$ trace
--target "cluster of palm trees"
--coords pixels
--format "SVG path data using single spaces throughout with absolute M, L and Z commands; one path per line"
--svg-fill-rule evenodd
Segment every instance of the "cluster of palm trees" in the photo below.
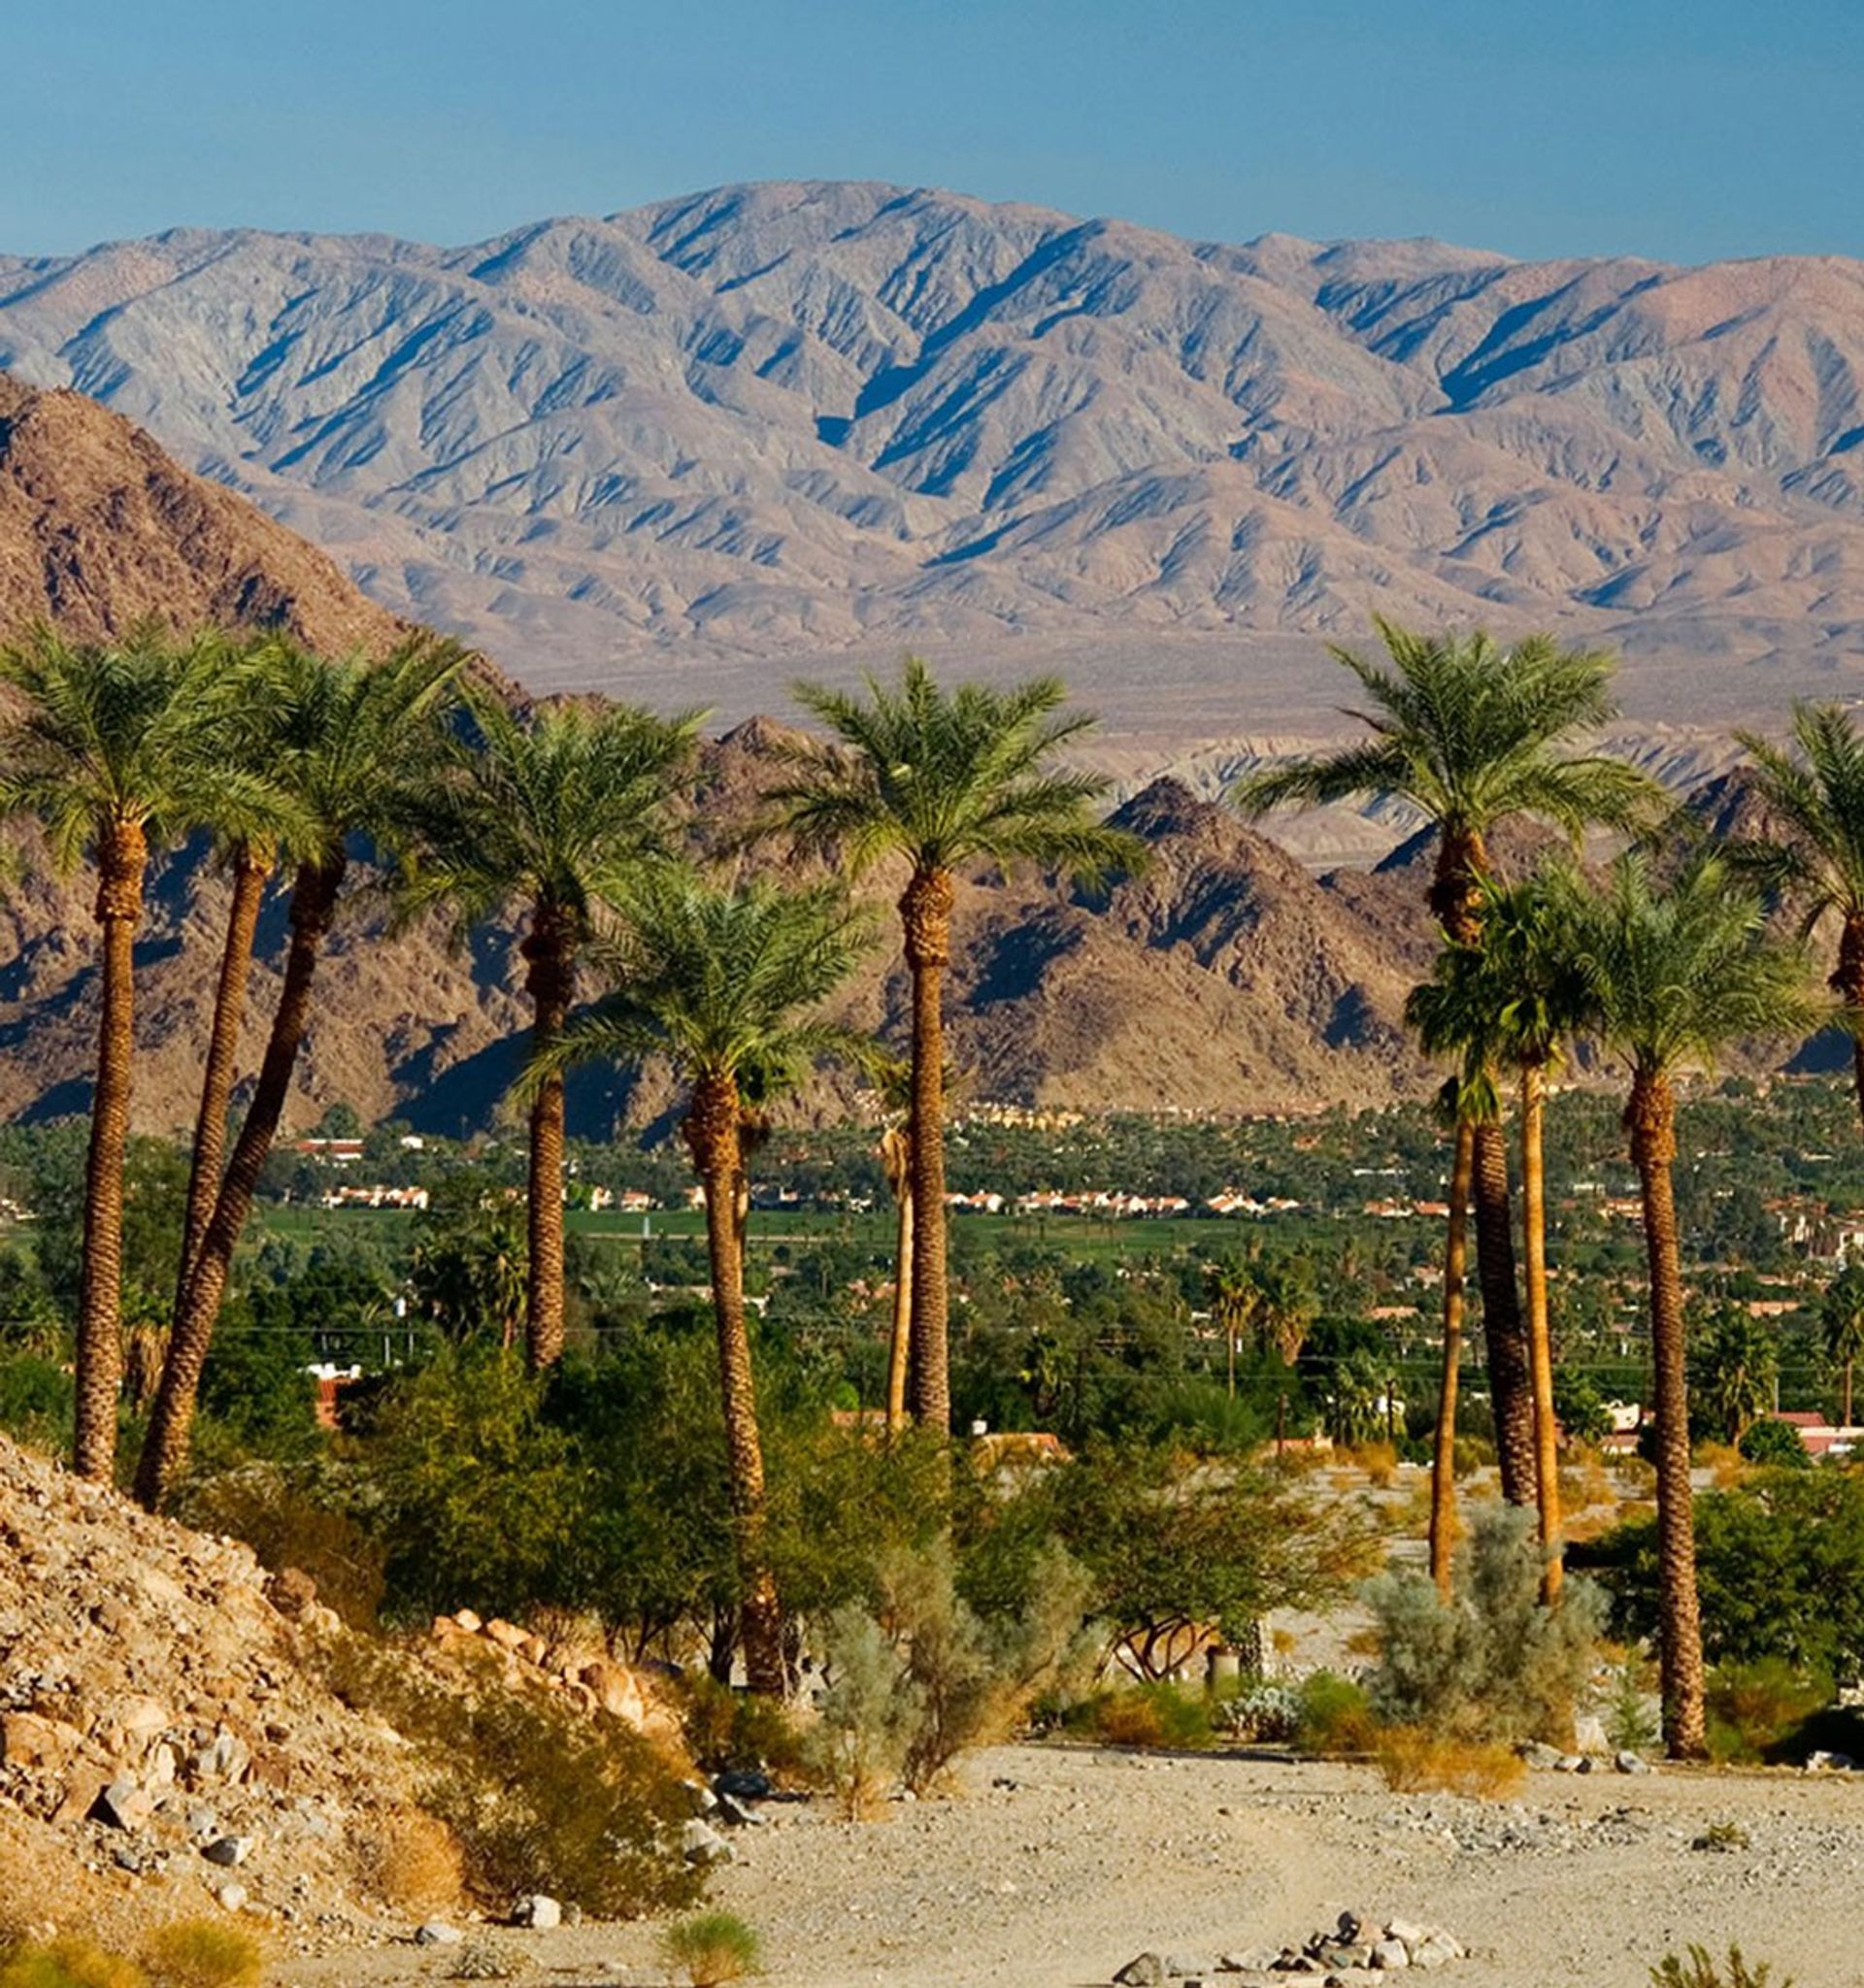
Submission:
M 1546 1605 L 1559 1604 L 1561 1534 L 1541 1136 L 1549 1076 L 1572 1045 L 1627 1073 L 1624 1133 L 1641 1188 L 1649 1280 L 1661 1588 L 1659 1665 L 1667 1747 L 1680 1758 L 1705 1750 L 1704 1685 L 1691 1513 L 1684 1300 L 1672 1183 L 1678 1076 L 1770 1039 L 1802 1040 L 1825 1023 L 1864 1013 L 1864 742 L 1837 710 L 1800 710 L 1790 749 L 1744 736 L 1766 830 L 1716 845 L 1673 813 L 1656 784 L 1629 765 L 1578 747 L 1612 713 L 1609 660 L 1535 639 L 1506 650 L 1483 637 L 1429 639 L 1382 623 L 1383 663 L 1339 652 L 1366 692 L 1367 744 L 1276 767 L 1244 782 L 1239 797 L 1248 810 L 1373 794 L 1402 796 L 1428 817 L 1438 838 L 1430 900 L 1444 942 L 1431 978 L 1414 993 L 1408 1013 L 1427 1051 L 1454 1061 L 1442 1102 L 1453 1134 L 1443 1309 L 1444 1353 L 1430 1527 L 1431 1572 L 1448 1594 L 1455 1529 L 1452 1457 L 1471 1208 L 1503 1494 L 1538 1508 Z M 1522 821 L 1552 825 L 1574 845 L 1505 882 L 1489 852 L 1498 827 Z M 1842 926 L 1833 1002 L 1818 996 L 1804 943 L 1828 916 Z M 1504 1095 L 1515 1097 L 1522 1265 L 1518 1284 Z M 1600 828 L 1631 839 L 1600 876 L 1581 866 L 1583 838 Z M 1864 1350 L 1864 1331 L 1834 1309 L 1832 1342 Z M 1800 913 L 1798 938 L 1779 931 L 1781 904 Z
M 314 1011 L 319 955 L 365 859 L 402 922 L 439 913 L 465 939 L 489 926 L 515 923 L 533 1021 L 525 1079 L 530 1163 L 523 1332 L 529 1363 L 545 1370 L 564 1349 L 564 1076 L 577 1060 L 664 1056 L 687 1086 L 683 1136 L 705 1194 L 726 1435 L 744 1590 L 743 1639 L 753 1686 L 781 1687 L 778 1605 L 763 1553 L 763 1470 L 742 1289 L 749 1155 L 766 1131 L 769 1106 L 826 1054 L 879 1067 L 877 1048 L 819 1017 L 874 938 L 849 882 L 878 865 L 894 864 L 912 994 L 911 1057 L 900 1067 L 899 1182 L 906 1248 L 893 1392 L 918 1422 L 945 1433 L 949 1417 L 945 1202 L 943 990 L 955 892 L 966 866 L 1032 861 L 1085 877 L 1139 862 L 1140 845 L 1095 818 L 1102 783 L 1053 763 L 1090 720 L 1065 712 L 1058 680 L 944 692 L 920 663 L 860 696 L 802 687 L 831 738 L 795 741 L 753 831 L 721 859 L 692 792 L 697 721 L 607 703 L 518 704 L 451 644 L 421 636 L 379 663 L 321 657 L 280 636 L 174 638 L 152 623 L 115 645 L 76 645 L 45 627 L 0 654 L 0 815 L 37 820 L 51 866 L 95 873 L 101 1013 L 86 1177 L 74 1448 L 78 1470 L 105 1481 L 116 1474 L 122 1371 L 123 1168 L 135 1053 L 135 939 L 150 863 L 206 835 L 232 882 L 198 1109 L 174 1306 L 134 1484 L 146 1505 L 159 1507 L 185 1469 L 201 1377 L 264 1163 L 278 1134 Z M 287 888 L 288 951 L 259 1068 L 228 1151 L 229 1122 L 260 911 L 275 884 Z M 824 859 L 816 881 L 791 879 L 797 858 Z M 581 975 L 603 991 L 575 1012 Z

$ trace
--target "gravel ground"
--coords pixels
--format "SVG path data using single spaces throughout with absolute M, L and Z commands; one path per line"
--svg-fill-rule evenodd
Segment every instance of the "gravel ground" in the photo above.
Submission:
M 899 1806 L 870 1824 L 841 1824 L 819 1803 L 767 1804 L 767 1824 L 734 1836 L 740 1859 L 717 1874 L 713 1902 L 749 1919 L 764 1937 L 768 1980 L 778 1988 L 1088 1988 L 1145 1948 L 1193 1953 L 1296 1943 L 1347 1907 L 1442 1924 L 1472 1951 L 1438 1977 L 1448 1988 L 1646 1988 L 1649 1963 L 1694 1939 L 1719 1950 L 1732 1940 L 1796 1976 L 1800 1988 L 1851 1988 L 1864 1980 L 1857 1914 L 1864 1892 L 1864 1774 L 1535 1773 L 1515 1804 L 1389 1794 L 1370 1771 L 1339 1766 L 1031 1745 L 988 1750 L 968 1762 L 962 1790 L 949 1799 Z M 659 1984 L 654 1928 L 646 1925 L 481 1936 L 537 1982 Z M 458 1957 L 403 1947 L 300 1966 L 281 1978 L 322 1987 L 448 1978 Z M 1717 1821 L 1739 1824 L 1751 1843 L 1734 1851 L 1693 1850 L 1691 1839 Z

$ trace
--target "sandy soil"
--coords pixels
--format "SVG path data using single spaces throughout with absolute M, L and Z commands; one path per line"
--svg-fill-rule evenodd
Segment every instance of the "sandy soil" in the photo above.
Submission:
M 765 1939 L 769 1982 L 790 1988 L 1086 1988 L 1147 1947 L 1191 1954 L 1296 1942 L 1348 1907 L 1442 1923 L 1472 1951 L 1439 1977 L 1446 1988 L 1646 1988 L 1649 1964 L 1693 1939 L 1718 1950 L 1732 1939 L 1811 1988 L 1864 1982 L 1858 1913 L 1864 1891 L 1864 1774 L 1658 1773 L 1647 1775 L 1533 1773 L 1516 1804 L 1389 1794 L 1369 1770 L 1231 1757 L 1168 1757 L 1032 1744 L 992 1750 L 974 1758 L 954 1798 L 896 1807 L 875 1823 L 841 1824 L 818 1803 L 770 1804 L 764 1827 L 736 1835 L 740 1860 L 717 1875 L 713 1900 L 755 1924 Z M 650 1925 L 484 1935 L 539 1982 L 662 1983 Z M 292 1983 L 381 1983 L 448 1978 L 458 1956 L 405 1947 L 300 1965 L 283 1977 Z M 1692 1849 L 1692 1838 L 1721 1820 L 1740 1824 L 1751 1846 L 1726 1853 Z

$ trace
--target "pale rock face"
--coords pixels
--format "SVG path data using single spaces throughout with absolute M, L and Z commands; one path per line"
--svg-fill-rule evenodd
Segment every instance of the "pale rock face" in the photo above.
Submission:
M 1839 257 L 1779 257 L 1687 269 L 1623 258 L 1527 263 L 1432 242 L 1197 244 L 1125 223 L 860 182 L 733 186 L 607 216 L 548 219 L 462 248 L 387 240 L 186 230 L 59 259 L 0 264 L 0 362 L 34 383 L 74 385 L 147 425 L 177 454 L 329 547 L 388 607 L 467 631 L 534 684 L 646 684 L 677 663 L 682 692 L 737 714 L 769 705 L 781 658 L 945 646 L 1006 670 L 1032 640 L 1060 645 L 1137 724 L 1153 680 L 1193 688 L 1191 723 L 1232 707 L 1258 725 L 1291 696 L 1269 640 L 1358 634 L 1374 606 L 1404 619 L 1548 624 L 1629 644 L 1655 666 L 1689 654 L 1739 702 L 1743 662 L 1763 654 L 1794 678 L 1854 646 L 1864 601 L 1864 266 Z

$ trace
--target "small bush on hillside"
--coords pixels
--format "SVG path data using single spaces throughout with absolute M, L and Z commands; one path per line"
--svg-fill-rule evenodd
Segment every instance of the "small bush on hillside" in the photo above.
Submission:
M 806 1764 L 806 1743 L 785 1706 L 770 1698 L 737 1690 L 699 1671 L 683 1675 L 677 1688 L 676 1703 L 685 1748 L 695 1764 L 711 1774 L 735 1769 L 760 1769 L 780 1775 L 799 1772 Z
M 353 1839 L 357 1878 L 370 1894 L 392 1905 L 415 1911 L 442 1910 L 457 1902 L 465 1878 L 460 1846 L 446 1824 L 415 1808 L 384 1813 L 362 1828 Z
M 1397 1792 L 1447 1792 L 1475 1799 L 1497 1800 L 1516 1792 L 1525 1775 L 1525 1763 L 1510 1745 L 1460 1740 L 1417 1726 L 1389 1726 L 1379 1730 L 1375 1745 L 1375 1759 L 1387 1786 Z
M 1570 1734 L 1574 1708 L 1590 1672 L 1605 1611 L 1604 1597 L 1586 1581 L 1569 1579 L 1559 1607 L 1550 1610 L 1540 1606 L 1541 1559 L 1530 1511 L 1498 1507 L 1477 1517 L 1468 1551 L 1458 1560 L 1455 1595 L 1447 1606 L 1430 1580 L 1420 1574 L 1388 1573 L 1368 1585 L 1365 1594 L 1379 1624 L 1381 1657 L 1368 1683 L 1372 1706 L 1381 1720 L 1469 1741 L 1512 1741 L 1534 1738 L 1563 1742 Z
M 669 1966 L 684 1973 L 693 1988 L 718 1988 L 760 1971 L 761 1943 L 755 1932 L 735 1914 L 712 1912 L 682 1920 L 665 1929 L 661 1945 Z
M 1704 1947 L 1691 1943 L 1683 1959 L 1671 1954 L 1648 1971 L 1652 1988 L 1795 1988 L 1792 1976 L 1775 1979 L 1769 1964 L 1749 1966 L 1738 1945 L 1730 1946 L 1725 1964 L 1716 1962 Z
M 147 1976 L 130 1958 L 109 1953 L 82 1936 L 68 1935 L 44 1942 L 27 1942 L 13 1949 L 0 1962 L 0 1988 L 147 1988 Z
M 418 1748 L 431 1775 L 420 1797 L 423 1807 L 450 1829 L 460 1847 L 468 1886 L 483 1899 L 500 1906 L 526 1893 L 545 1892 L 599 1917 L 616 1918 L 683 1905 L 697 1897 L 701 1879 L 682 1856 L 679 1834 L 687 1815 L 685 1793 L 675 1773 L 639 1736 L 614 1722 L 585 1720 L 566 1706 L 508 1690 L 489 1662 L 471 1694 L 444 1689 L 384 1651 L 350 1637 L 326 1655 L 326 1680 L 334 1693 L 354 1707 L 383 1716 Z
M 188 1489 L 178 1515 L 195 1528 L 244 1540 L 269 1571 L 299 1568 L 316 1581 L 318 1601 L 331 1608 L 352 1629 L 373 1630 L 384 1589 L 384 1552 L 381 1545 L 356 1523 L 291 1475 L 274 1467 L 256 1465 L 200 1480 Z
M 17 1352 L 0 1359 L 0 1428 L 35 1448 L 57 1451 L 68 1441 L 73 1413 L 74 1381 L 70 1371 L 59 1361 L 32 1352 Z
M 147 1940 L 143 1957 L 151 1976 L 164 1988 L 254 1988 L 263 1973 L 265 1958 L 260 1942 L 237 1926 L 207 1920 L 176 1921 L 157 1930 Z

